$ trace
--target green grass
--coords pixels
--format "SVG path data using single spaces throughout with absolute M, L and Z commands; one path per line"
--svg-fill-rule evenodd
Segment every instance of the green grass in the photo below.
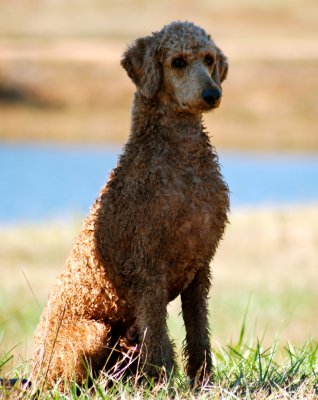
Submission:
M 318 220 L 317 205 L 310 206 L 280 210 L 271 209 L 233 212 L 230 217 L 231 223 L 227 228 L 225 236 L 211 265 L 213 276 L 213 284 L 210 296 L 210 318 L 212 330 L 213 346 L 224 346 L 228 343 L 237 341 L 240 323 L 250 297 L 249 316 L 250 322 L 246 334 L 261 337 L 265 331 L 264 345 L 269 346 L 274 341 L 279 340 L 283 346 L 288 339 L 298 347 L 311 337 L 317 337 L 318 319 L 316 307 L 318 303 L 317 278 L 318 243 L 317 228 Z M 32 335 L 48 296 L 70 252 L 76 235 L 80 228 L 80 217 L 73 222 L 50 222 L 43 224 L 22 224 L 15 226 L 0 227 L 0 266 L 1 270 L 0 291 L 0 333 L 3 337 L 0 346 L 0 356 L 14 347 L 13 353 L 16 362 L 29 359 L 33 353 Z M 184 336 L 183 320 L 179 314 L 181 309 L 179 301 L 174 301 L 168 308 L 170 317 L 168 323 L 171 334 L 177 345 L 179 352 Z
M 285 209 L 264 209 L 233 212 L 230 217 L 231 222 L 211 267 L 214 276 L 210 302 L 210 318 L 212 330 L 212 346 L 214 354 L 215 380 L 212 388 L 202 388 L 196 395 L 201 398 L 249 398 L 264 399 L 269 398 L 318 398 L 317 387 L 318 359 L 317 342 L 318 316 L 317 268 L 318 248 L 317 224 L 318 220 L 317 205 Z M 74 238 L 80 228 L 80 220 L 76 218 L 74 222 L 58 222 L 0 227 L 0 261 L 1 265 L 0 300 L 0 378 L 28 377 L 30 373 L 29 361 L 33 352 L 32 337 L 42 309 L 74 242 Z M 104 388 L 108 377 L 103 375 L 95 384 L 102 390 L 103 395 L 93 395 L 92 389 L 82 394 L 82 398 L 119 398 L 121 394 L 125 398 L 166 398 L 174 394 L 177 399 L 194 397 L 188 386 L 186 378 L 181 371 L 176 378 L 172 389 L 157 386 L 152 390 L 121 381 L 105 392 Z M 180 311 L 180 302 L 169 304 L 169 330 L 177 348 L 177 354 L 181 355 L 181 345 L 185 334 Z M 58 392 L 54 394 L 42 393 L 41 398 L 73 398 L 71 392 L 64 396 Z M 9 398 L 17 397 L 20 393 L 16 390 Z M 23 397 L 31 398 L 31 392 L 27 392 Z M 244 318 L 248 303 L 248 315 Z
M 145 376 L 142 384 L 136 382 L 136 378 L 132 377 L 128 379 L 120 378 L 114 373 L 103 372 L 99 378 L 93 381 L 92 387 L 79 387 L 74 383 L 68 383 L 64 394 L 57 387 L 50 390 L 45 390 L 33 380 L 32 389 L 22 390 L 19 383 L 12 389 L 2 388 L 2 395 L 11 398 L 31 398 L 37 392 L 40 399 L 73 399 L 77 398 L 84 399 L 92 398 L 97 399 L 142 399 L 182 399 L 186 398 L 215 399 L 312 399 L 318 398 L 318 343 L 312 340 L 308 341 L 300 347 L 295 347 L 290 343 L 284 346 L 284 351 L 277 351 L 279 344 L 275 342 L 270 346 L 263 346 L 263 338 L 246 337 L 246 329 L 249 321 L 246 313 L 243 321 L 237 342 L 213 349 L 214 365 L 214 376 L 213 383 L 207 383 L 192 389 L 185 374 L 180 370 L 176 372 L 173 380 L 159 384 L 149 381 Z M 29 377 L 31 373 L 30 366 L 25 362 L 6 373 L 6 378 L 16 378 L 20 379 Z M 3 368 L 10 360 L 10 352 L 0 358 L 0 376 Z

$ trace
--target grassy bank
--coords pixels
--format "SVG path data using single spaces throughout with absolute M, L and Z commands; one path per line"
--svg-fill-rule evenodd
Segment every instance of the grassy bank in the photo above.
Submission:
M 186 377 L 180 371 L 172 389 L 165 386 L 144 387 L 136 386 L 133 381 L 127 382 L 121 381 L 106 391 L 105 387 L 114 377 L 104 375 L 94 383 L 93 389 L 80 390 L 79 398 L 162 398 L 196 398 L 227 399 L 232 398 L 271 399 L 314 399 L 318 397 L 317 367 L 317 339 L 318 317 L 315 306 L 318 302 L 317 283 L 318 238 L 316 229 L 318 221 L 317 206 L 280 209 L 235 210 L 230 218 L 231 222 L 212 266 L 214 278 L 210 304 L 214 358 L 216 370 L 215 380 L 213 386 L 206 386 L 196 392 L 190 392 Z M 61 269 L 80 226 L 80 221 L 71 223 L 61 222 L 4 227 L 0 228 L 1 289 L 0 294 L 0 377 L 27 377 L 31 373 L 28 361 L 32 354 L 32 334 L 57 274 Z M 169 328 L 177 346 L 179 360 L 184 332 L 180 315 L 180 305 L 177 300 L 169 306 Z M 18 387 L 8 394 L 2 391 L 2 395 L 11 398 L 30 398 L 37 386 L 33 381 L 33 389 L 23 393 Z M 40 398 L 53 397 L 57 399 L 76 398 L 74 388 L 66 395 L 62 395 L 58 390 L 50 394 L 44 391 Z
M 136 377 L 124 380 L 118 372 L 104 373 L 97 379 L 93 380 L 92 386 L 79 387 L 70 382 L 66 387 L 64 393 L 57 387 L 49 391 L 35 381 L 26 365 L 11 371 L 10 376 L 19 379 L 15 387 L 0 388 L 0 398 L 21 399 L 33 399 L 35 394 L 40 399 L 104 399 L 246 399 L 264 400 L 269 399 L 302 399 L 313 400 L 318 398 L 317 357 L 318 344 L 313 342 L 308 342 L 301 348 L 296 348 L 289 344 L 278 358 L 275 344 L 270 347 L 264 348 L 262 342 L 247 341 L 244 335 L 244 324 L 238 342 L 222 347 L 218 347 L 214 352 L 214 374 L 213 382 L 207 382 L 191 391 L 188 379 L 182 371 L 177 371 L 173 380 L 159 384 L 149 381 L 148 377 L 143 377 L 143 383 L 137 383 Z M 23 386 L 19 380 L 27 376 L 31 382 L 31 387 Z M 0 374 L 1 372 L 1 364 L 7 362 L 4 356 L 0 361 Z M 140 372 L 139 378 L 143 376 Z
M 196 2 L 180 0 L 158 2 L 137 0 L 126 2 L 94 1 L 88 2 L 0 2 L 0 139 L 13 141 L 46 140 L 68 142 L 81 141 L 85 142 L 126 141 L 129 132 L 130 106 L 134 87 L 119 64 L 121 55 L 130 41 L 160 28 L 173 19 L 192 20 L 205 27 L 228 56 L 230 61 L 229 79 L 224 84 L 224 97 L 221 108 L 206 118 L 206 123 L 216 145 L 225 148 L 318 151 L 316 128 L 318 81 L 316 72 L 318 60 L 316 41 L 318 16 L 315 0 L 308 0 L 304 3 L 284 1 L 267 2 L 244 0 L 239 2 L 227 1 L 209 2 L 202 0 Z
M 263 338 L 263 346 L 271 346 L 276 339 L 281 342 L 280 348 L 286 345 L 288 340 L 296 346 L 301 346 L 310 338 L 317 338 L 318 318 L 316 307 L 318 303 L 317 280 L 318 240 L 317 232 L 318 216 L 316 206 L 280 210 L 276 209 L 244 210 L 233 212 L 225 237 L 212 264 L 213 282 L 210 304 L 213 344 L 214 348 L 238 341 L 242 320 L 248 304 L 248 324 L 246 328 L 247 338 Z M 39 225 L 24 225 L 0 228 L 1 289 L 0 294 L 0 331 L 1 343 L 0 354 L 11 352 L 14 357 L 14 363 L 28 359 L 32 353 L 32 335 L 40 314 L 58 273 L 62 268 L 80 226 L 79 222 L 69 223 L 55 222 Z M 169 326 L 179 350 L 184 336 L 182 320 L 179 315 L 180 305 L 177 300 L 169 306 Z

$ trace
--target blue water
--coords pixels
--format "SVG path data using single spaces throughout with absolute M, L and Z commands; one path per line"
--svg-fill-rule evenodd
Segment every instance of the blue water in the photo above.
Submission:
M 0 223 L 13 223 L 19 221 L 41 221 L 49 219 L 72 217 L 87 213 L 91 204 L 97 196 L 100 188 L 106 180 L 111 169 L 115 166 L 121 149 L 113 147 L 82 147 L 62 148 L 46 145 L 16 145 L 0 144 Z M 232 208 L 243 206 L 284 205 L 302 203 L 318 202 L 318 156 L 269 154 L 229 153 L 225 152 L 219 154 L 223 174 L 230 187 Z

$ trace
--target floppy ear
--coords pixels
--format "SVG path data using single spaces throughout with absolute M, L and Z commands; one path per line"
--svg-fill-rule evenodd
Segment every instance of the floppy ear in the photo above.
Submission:
M 155 35 L 137 39 L 133 45 L 124 53 L 121 62 L 121 64 L 126 71 L 128 75 L 136 85 L 143 95 L 149 99 L 153 98 L 159 89 L 161 80 L 161 66 L 159 62 L 157 41 L 154 36 Z
M 218 47 L 217 52 L 217 69 L 218 75 L 220 82 L 222 82 L 226 79 L 228 72 L 229 65 L 226 57 L 220 49 Z

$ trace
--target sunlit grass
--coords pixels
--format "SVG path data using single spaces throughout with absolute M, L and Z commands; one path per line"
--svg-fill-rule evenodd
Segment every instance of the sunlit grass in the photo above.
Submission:
M 120 398 L 125 399 L 182 399 L 186 398 L 215 399 L 304 399 L 315 399 L 318 395 L 318 342 L 310 340 L 299 346 L 295 347 L 290 343 L 285 344 L 283 351 L 278 352 L 279 342 L 274 342 L 269 346 L 264 346 L 262 338 L 248 337 L 246 333 L 247 325 L 251 322 L 246 311 L 239 333 L 237 331 L 238 341 L 213 348 L 214 374 L 213 380 L 191 389 L 189 380 L 181 369 L 176 372 L 174 378 L 162 383 L 156 383 L 150 380 L 140 371 L 137 376 L 125 378 L 121 371 L 103 371 L 98 379 L 93 379 L 92 384 L 79 386 L 71 382 L 66 383 L 62 393 L 61 385 L 49 390 L 35 380 L 32 374 L 31 366 L 27 363 L 17 365 L 3 376 L 3 368 L 10 359 L 10 353 L 6 354 L 0 358 L 0 373 L 6 380 L 2 382 L 2 393 L 12 398 L 22 398 L 30 399 L 36 394 L 39 399 L 51 398 L 58 399 L 116 399 Z M 29 379 L 32 383 L 31 387 L 24 387 L 21 379 Z M 18 380 L 13 388 L 8 387 L 8 379 L 14 379 Z
M 213 276 L 213 285 L 210 294 L 210 317 L 212 332 L 213 346 L 224 346 L 228 343 L 237 341 L 242 317 L 248 303 L 250 322 L 246 334 L 261 337 L 265 331 L 264 345 L 270 345 L 274 340 L 279 340 L 283 347 L 289 340 L 297 346 L 301 345 L 307 340 L 317 335 L 318 323 L 318 315 L 315 308 L 318 303 L 317 280 L 318 241 L 317 230 L 318 219 L 317 207 L 311 206 L 286 209 L 264 209 L 233 212 L 230 217 L 231 224 L 227 228 L 225 236 L 211 265 Z M 53 222 L 42 224 L 23 224 L 0 228 L 1 289 L 0 294 L 0 331 L 2 336 L 0 354 L 15 348 L 11 353 L 16 359 L 25 360 L 31 357 L 33 346 L 32 336 L 41 312 L 56 281 L 56 275 L 61 271 L 73 244 L 75 236 L 80 229 L 80 218 L 72 222 Z M 168 306 L 170 318 L 168 322 L 171 334 L 175 341 L 180 352 L 184 331 L 179 300 Z
M 78 388 L 74 385 L 63 395 L 57 387 L 51 392 L 43 391 L 39 398 L 72 399 L 104 398 L 149 399 L 185 398 L 222 399 L 236 398 L 267 399 L 313 399 L 318 397 L 317 382 L 318 371 L 317 360 L 317 332 L 318 324 L 316 306 L 318 302 L 316 264 L 318 258 L 317 215 L 317 207 L 313 206 L 285 209 L 264 209 L 233 212 L 230 218 L 231 222 L 215 259 L 211 266 L 214 276 L 210 304 L 215 375 L 213 384 L 191 391 L 186 377 L 181 370 L 177 375 L 172 385 L 156 385 L 136 386 L 135 380 L 119 380 L 106 373 L 95 381 L 92 388 Z M 52 222 L 44 224 L 24 224 L 0 228 L 1 285 L 0 300 L 0 378 L 11 379 L 33 378 L 29 360 L 32 355 L 32 336 L 42 308 L 71 248 L 76 234 L 80 228 L 80 221 L 72 222 Z M 181 366 L 181 348 L 184 332 L 179 303 L 175 301 L 169 308 L 169 330 L 177 345 L 178 361 Z M 30 398 L 39 388 L 34 380 L 32 388 L 24 392 L 20 384 L 8 394 L 2 387 L 2 394 L 13 398 Z M 107 388 L 110 381 L 114 384 Z

